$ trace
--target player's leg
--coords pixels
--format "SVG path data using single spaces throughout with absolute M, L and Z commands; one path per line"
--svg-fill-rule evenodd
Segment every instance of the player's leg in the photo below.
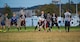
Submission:
M 11 20 L 8 30 L 9 31 L 11 26 L 13 26 L 13 22 Z
M 54 25 L 54 22 L 52 22 L 51 25 L 51 30 Z
M 0 33 L 2 30 L 2 26 L 0 26 Z
M 4 32 L 5 29 L 5 22 L 3 20 L 1 23 L 1 27 Z
M 43 26 L 42 26 L 45 32 L 45 25 L 43 23 Z
M 46 31 L 49 31 L 49 25 L 47 21 L 46 26 Z
M 26 24 L 24 19 L 22 22 L 21 20 L 21 24 L 20 31 L 22 26 L 23 26 L 26 31 Z
M 68 25 L 68 33 L 70 28 Z
M 8 32 L 10 28 L 10 23 L 8 26 Z
M 39 26 L 35 26 L 35 32 L 36 30 L 38 27 Z
M 58 24 L 59 23 L 55 23 L 55 24 L 57 27 L 59 31 L 60 32 L 61 32 L 60 28 Z
M 58 24 L 59 23 L 55 23 L 55 24 L 60 31 L 60 28 Z
M 45 32 L 45 24 L 43 20 L 42 22 L 42 27 L 44 30 Z
M 24 27 L 26 31 L 26 23 L 24 19 Z
M 4 23 L 3 27 L 4 31 L 6 28 L 5 27 L 5 23 Z
M 40 24 L 38 32 L 39 31 L 41 31 L 42 26 Z
M 3 27 L 4 31 L 2 32 L 6 32 L 5 24 Z
M 3 31 L 3 25 L 1 25 L 1 31 Z
M 1 24 L 1 31 L 3 31 L 3 26 Z
M 21 21 L 20 26 L 21 24 L 20 29 L 21 30 L 23 25 L 23 21 Z
M 3 31 L 3 23 L 1 21 L 1 28 Z
M 67 21 L 65 21 L 65 30 L 67 33 Z
M 2 26 L 0 26 L 0 33 L 2 30 Z
M 44 26 L 45 30 L 43 31 L 47 31 L 48 27 L 48 21 L 46 20 L 44 20 Z
M 68 20 L 68 33 L 70 29 L 70 22 Z
M 22 27 L 20 23 L 19 29 L 20 28 L 20 31 L 22 29 L 21 26 Z
M 10 28 L 10 23 L 9 18 L 6 24 L 7 30 L 8 32 Z
M 50 24 L 50 22 L 48 22 L 48 28 L 47 32 L 51 31 Z
M 17 22 L 14 22 L 14 24 L 18 30 L 19 32 L 19 26 L 18 28 Z
M 4 30 L 6 30 L 5 25 L 5 23 L 3 23 L 2 28 L 3 32 L 7 32 Z

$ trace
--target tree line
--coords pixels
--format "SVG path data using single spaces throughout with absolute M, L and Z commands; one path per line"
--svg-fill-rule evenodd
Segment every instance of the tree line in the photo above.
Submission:
M 52 14 L 54 11 L 59 17 L 59 4 L 54 5 L 56 4 L 46 4 L 44 5 L 43 5 L 37 8 L 36 11 L 36 15 L 40 15 L 40 11 L 43 11 L 41 10 L 45 11 L 45 14 L 49 13 L 48 12 Z M 63 15 L 65 11 L 69 9 L 70 12 L 75 14 L 76 12 L 76 4 L 72 4 L 66 3 L 67 4 L 62 4 L 61 7 L 61 14 Z M 78 5 L 78 12 L 80 15 L 80 2 Z

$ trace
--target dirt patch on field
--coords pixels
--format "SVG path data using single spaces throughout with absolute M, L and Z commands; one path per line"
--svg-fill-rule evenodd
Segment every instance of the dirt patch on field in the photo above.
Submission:
M 52 32 L 10 32 L 4 33 L 0 33 L 0 42 L 80 42 L 80 32 L 79 31 L 73 32 L 75 31 L 71 32 L 67 33 L 69 32 L 60 32 L 54 31 Z

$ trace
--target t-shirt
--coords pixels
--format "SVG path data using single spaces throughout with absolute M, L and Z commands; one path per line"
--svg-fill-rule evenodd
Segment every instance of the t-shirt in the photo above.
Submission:
M 65 17 L 65 21 L 70 21 L 70 19 L 71 13 L 67 12 L 64 13 Z
M 52 21 L 55 21 L 53 22 L 57 21 L 57 16 L 54 14 L 52 17 Z
M 50 21 L 51 19 L 51 18 L 50 14 L 47 14 L 47 21 Z

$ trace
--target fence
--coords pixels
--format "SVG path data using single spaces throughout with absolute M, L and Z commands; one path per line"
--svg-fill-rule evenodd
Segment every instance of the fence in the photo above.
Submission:
M 40 18 L 36 16 L 32 16 L 34 17 L 26 18 L 26 26 L 36 26 L 39 19 Z M 78 16 L 72 16 L 72 19 L 70 23 L 71 26 L 79 26 L 79 22 L 80 20 Z M 58 17 L 58 21 L 57 21 L 59 26 L 64 26 L 65 24 L 63 17 Z

